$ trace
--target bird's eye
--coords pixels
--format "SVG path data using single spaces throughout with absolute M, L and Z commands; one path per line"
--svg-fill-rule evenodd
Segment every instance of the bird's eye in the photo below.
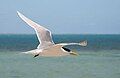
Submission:
M 61 48 L 68 52 L 72 51 L 71 50 L 67 48 L 63 47 Z

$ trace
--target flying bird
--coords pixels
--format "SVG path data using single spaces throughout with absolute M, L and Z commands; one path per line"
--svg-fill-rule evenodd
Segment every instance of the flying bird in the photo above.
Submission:
M 59 56 L 74 55 L 78 55 L 78 53 L 74 52 L 73 51 L 69 49 L 64 47 L 64 46 L 69 45 L 74 45 L 87 46 L 87 41 L 83 41 L 79 43 L 61 43 L 55 44 L 52 39 L 52 36 L 50 30 L 49 30 L 46 28 L 38 24 L 26 17 L 24 15 L 17 11 L 18 16 L 25 22 L 34 29 L 37 35 L 37 37 L 39 41 L 39 43 L 40 43 L 36 49 L 30 51 L 24 52 L 22 53 L 28 54 L 32 54 L 35 56 L 33 57 L 42 56 L 51 56 L 51 57 L 55 56 Z

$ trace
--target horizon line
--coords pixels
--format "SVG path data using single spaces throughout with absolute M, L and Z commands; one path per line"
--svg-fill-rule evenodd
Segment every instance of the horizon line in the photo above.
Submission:
M 90 34 L 80 33 L 72 33 L 74 34 L 70 33 L 63 33 L 65 34 L 60 33 L 58 34 L 54 33 L 51 35 L 120 35 L 120 34 L 113 34 L 115 33 L 111 34 L 113 33 L 109 34 L 111 33 L 105 34 L 100 34 L 98 33 L 99 34 L 88 33 Z M 0 35 L 36 35 L 36 33 L 0 33 Z

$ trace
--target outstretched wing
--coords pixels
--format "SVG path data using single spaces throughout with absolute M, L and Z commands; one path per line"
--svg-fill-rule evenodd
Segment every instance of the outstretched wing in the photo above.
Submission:
M 58 45 L 66 46 L 69 45 L 76 45 L 85 46 L 83 47 L 87 46 L 88 42 L 87 44 L 87 40 L 83 41 L 82 41 L 78 43 L 59 43 Z
M 49 46 L 53 45 L 54 43 L 52 39 L 51 32 L 47 29 L 38 24 L 34 22 L 28 18 L 24 16 L 24 15 L 17 11 L 18 14 L 20 18 L 30 26 L 36 31 L 37 36 L 40 43 L 37 48 L 40 49 L 42 49 Z

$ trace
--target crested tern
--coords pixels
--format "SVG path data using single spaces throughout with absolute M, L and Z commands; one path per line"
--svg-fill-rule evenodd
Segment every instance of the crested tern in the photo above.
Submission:
M 74 52 L 73 51 L 69 49 L 64 47 L 64 46 L 69 45 L 75 45 L 86 46 L 87 45 L 87 41 L 83 41 L 79 43 L 61 43 L 55 44 L 52 39 L 52 36 L 50 30 L 49 30 L 46 28 L 38 24 L 26 17 L 24 15 L 17 11 L 18 16 L 25 22 L 34 29 L 37 35 L 37 37 L 39 41 L 40 44 L 38 46 L 35 50 L 27 51 L 28 52 L 24 52 L 22 53 L 28 54 L 32 54 L 35 56 L 33 57 L 42 56 L 59 56 L 74 55 L 78 55 L 78 53 Z

